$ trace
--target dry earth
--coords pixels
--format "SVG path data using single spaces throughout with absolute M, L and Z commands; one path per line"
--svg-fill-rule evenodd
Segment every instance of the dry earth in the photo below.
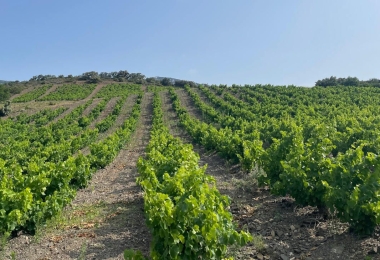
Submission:
M 136 163 L 138 158 L 144 155 L 145 148 L 149 140 L 152 116 L 152 93 L 145 93 L 142 104 L 142 112 L 138 128 L 131 138 L 131 142 L 109 166 L 95 173 L 92 180 L 87 188 L 79 191 L 74 201 L 66 207 L 62 214 L 39 229 L 36 236 L 21 233 L 16 237 L 10 240 L 0 258 L 12 259 L 122 259 L 124 249 L 137 249 L 148 255 L 151 236 L 145 224 L 144 218 L 142 193 L 135 181 L 137 174 Z M 242 248 L 230 248 L 230 255 L 238 259 L 369 259 L 380 259 L 378 251 L 380 233 L 378 229 L 371 237 L 360 238 L 349 232 L 347 226 L 333 218 L 325 219 L 313 207 L 298 207 L 292 198 L 272 196 L 266 187 L 259 188 L 255 179 L 260 170 L 249 173 L 242 172 L 238 165 L 233 165 L 220 157 L 217 153 L 206 151 L 199 145 L 194 145 L 194 149 L 200 156 L 200 165 L 208 164 L 207 173 L 213 176 L 221 193 L 229 196 L 232 202 L 230 209 L 239 228 L 249 231 L 254 237 L 254 241 Z M 191 143 L 191 139 L 180 126 L 166 90 L 160 93 L 163 102 L 164 120 L 173 135 L 181 138 L 184 142 Z M 183 104 L 192 116 L 202 120 L 202 116 L 184 90 L 176 90 Z M 122 115 L 117 120 L 119 124 L 129 113 L 135 96 L 130 96 L 128 102 L 123 106 Z M 59 102 L 59 106 L 75 107 L 83 102 Z M 112 109 L 116 101 L 114 98 L 101 116 L 105 117 Z
M 27 234 L 22 234 L 10 240 L 3 255 L 5 259 L 46 259 L 123 259 L 123 250 L 128 249 L 141 250 L 146 256 L 148 253 L 151 236 L 145 224 L 143 208 L 142 192 L 136 184 L 137 171 L 136 164 L 138 158 L 144 155 L 146 145 L 149 141 L 149 136 L 152 120 L 152 93 L 145 93 L 142 102 L 142 110 L 138 128 L 131 138 L 131 143 L 121 151 L 113 163 L 95 173 L 88 187 L 78 191 L 76 198 L 70 205 L 65 208 L 62 214 L 40 229 L 34 237 Z
M 194 149 L 200 156 L 200 165 L 208 164 L 207 173 L 215 177 L 219 191 L 223 194 L 229 196 L 232 202 L 230 209 L 239 227 L 250 232 L 254 237 L 254 241 L 242 248 L 231 248 L 231 255 L 238 259 L 322 259 L 334 260 L 339 259 L 380 259 L 378 252 L 380 244 L 380 229 L 370 237 L 361 238 L 349 232 L 347 225 L 333 218 L 325 220 L 317 209 L 312 207 L 299 207 L 292 198 L 271 195 L 267 187 L 259 188 L 256 179 L 259 170 L 248 173 L 243 172 L 238 165 L 233 165 L 220 157 L 217 153 L 207 151 L 201 146 L 194 144 Z M 171 102 L 167 92 L 161 92 L 163 101 L 167 124 L 172 128 L 172 133 L 186 142 L 191 144 L 191 138 L 179 126 L 178 120 L 171 106 Z M 202 121 L 202 115 L 184 90 L 176 90 L 182 104 L 191 114 Z

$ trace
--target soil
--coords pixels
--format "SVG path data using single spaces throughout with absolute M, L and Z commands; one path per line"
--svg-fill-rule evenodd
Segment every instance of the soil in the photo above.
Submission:
M 145 224 L 142 193 L 135 180 L 137 176 L 136 162 L 140 156 L 144 156 L 145 148 L 149 141 L 149 133 L 152 122 L 152 93 L 145 93 L 142 103 L 142 112 L 138 128 L 131 138 L 131 142 L 121 151 L 113 163 L 95 173 L 88 187 L 78 191 L 76 198 L 59 216 L 40 228 L 35 236 L 20 232 L 17 237 L 11 239 L 0 254 L 0 259 L 123 259 L 123 250 L 128 249 L 140 250 L 145 256 L 149 256 L 149 246 L 151 235 Z M 214 177 L 218 188 L 221 193 L 230 197 L 231 201 L 230 210 L 239 228 L 248 231 L 254 236 L 254 241 L 241 248 L 230 248 L 229 254 L 236 259 L 294 259 L 380 259 L 380 232 L 379 228 L 371 237 L 358 237 L 349 232 L 347 225 L 333 218 L 325 219 L 314 207 L 299 207 L 291 197 L 280 197 L 272 195 L 267 187 L 258 187 L 256 180 L 259 168 L 249 173 L 242 171 L 238 165 L 234 165 L 222 158 L 215 152 L 207 151 L 197 144 L 193 144 L 194 149 L 200 156 L 200 165 L 208 164 L 207 173 Z M 164 120 L 173 135 L 178 137 L 187 143 L 192 143 L 192 140 L 179 124 L 167 91 L 160 92 L 163 103 Z M 196 107 L 184 89 L 176 90 L 182 104 L 192 116 L 202 120 L 202 114 Z M 122 114 L 117 120 L 118 124 L 127 116 L 133 103 L 131 95 L 127 105 L 123 105 Z M 104 117 L 111 112 L 116 100 L 112 99 L 101 116 Z M 65 102 L 66 105 L 72 107 L 82 102 Z
M 113 110 L 117 102 L 120 98 L 121 97 L 113 97 L 115 98 L 111 98 L 104 109 L 100 114 L 97 119 L 93 121 L 89 127 L 90 128 L 95 128 L 95 125 L 99 122 L 106 118 Z
M 69 108 L 54 120 L 54 122 L 65 116 L 78 106 L 83 104 L 95 96 L 100 89 L 108 83 L 99 83 L 89 96 L 82 100 L 76 101 L 36 101 L 34 100 L 29 102 L 21 103 L 12 103 L 11 107 L 12 111 L 9 116 L 3 118 L 1 119 L 5 119 L 10 116 L 14 117 L 22 113 L 25 113 L 29 115 L 34 114 L 42 110 L 47 108 L 54 109 L 62 107 Z M 58 87 L 67 83 L 61 84 L 55 84 L 40 97 L 43 97 L 56 90 Z M 30 87 L 22 91 L 22 92 L 11 97 L 11 100 L 19 96 L 31 91 L 37 87 Z M 96 98 L 93 103 L 88 107 L 92 107 L 93 104 L 97 104 L 99 102 Z M 90 111 L 89 108 L 85 111 Z M 83 84 L 82 82 L 78 84 Z
M 98 99 L 94 99 L 92 103 L 83 111 L 82 115 L 85 116 L 89 116 L 90 112 L 103 100 L 100 98 L 96 98 Z
M 208 164 L 207 173 L 213 176 L 216 180 L 218 189 L 221 193 L 230 197 L 231 201 L 230 210 L 241 229 L 248 230 L 254 237 L 254 241 L 241 248 L 231 248 L 230 253 L 236 259 L 324 259 L 380 259 L 380 232 L 378 228 L 371 237 L 359 237 L 349 232 L 348 225 L 340 222 L 334 218 L 325 219 L 315 207 L 299 207 L 291 197 L 281 197 L 272 195 L 267 187 L 259 187 L 256 180 L 257 174 L 261 171 L 257 169 L 249 173 L 243 172 L 238 165 L 233 165 L 222 158 L 215 152 L 206 151 L 203 147 L 193 143 L 194 149 L 200 156 L 200 165 Z M 170 98 L 167 93 L 161 93 L 166 117 L 166 123 L 172 128 L 171 132 L 187 143 L 191 143 L 192 139 L 179 127 L 179 123 L 171 106 Z M 183 90 L 177 90 L 181 103 L 191 115 L 203 120 L 201 113 L 195 106 L 188 94 Z
M 132 111 L 132 108 L 135 104 L 135 100 L 136 102 L 137 95 L 129 95 L 123 105 L 121 109 L 120 113 L 116 119 L 114 123 L 106 132 L 99 134 L 99 136 L 98 140 L 105 138 L 105 137 L 114 132 L 117 128 L 121 126 L 128 117 Z
M 37 88 L 39 87 L 35 86 L 33 87 L 29 87 L 27 88 L 22 90 L 21 92 L 10 97 L 10 101 L 11 101 L 16 98 L 29 92 L 36 89 Z
M 113 163 L 95 173 L 88 187 L 78 191 L 77 195 L 73 202 L 63 210 L 62 216 L 58 217 L 45 227 L 41 227 L 36 236 L 20 233 L 18 237 L 11 239 L 7 245 L 3 258 L 7 259 L 22 259 L 123 259 L 123 250 L 128 249 L 140 250 L 144 255 L 148 256 L 151 236 L 144 219 L 142 191 L 136 184 L 137 171 L 136 164 L 139 157 L 144 155 L 146 145 L 149 141 L 149 134 L 152 122 L 152 93 L 145 93 L 142 102 L 142 110 L 138 128 L 131 138 L 131 142 L 121 151 Z

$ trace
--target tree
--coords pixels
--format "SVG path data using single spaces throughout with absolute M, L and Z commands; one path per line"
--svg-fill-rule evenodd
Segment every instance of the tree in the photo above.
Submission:
M 0 116 L 8 116 L 11 111 L 10 105 L 10 101 L 8 101 L 10 100 L 6 101 L 3 107 L 3 108 L 0 109 Z
M 343 85 L 346 86 L 358 86 L 360 82 L 358 78 L 354 77 L 349 77 L 345 79 L 344 78 Z
M 161 84 L 164 86 L 172 86 L 173 84 L 171 79 L 167 78 L 163 78 L 161 81 Z
M 143 84 L 145 81 L 145 75 L 144 75 L 140 73 L 130 73 L 128 76 L 127 80 L 131 82 L 132 82 L 139 84 Z
M 332 76 L 330 78 L 326 78 L 321 80 L 318 80 L 315 84 L 315 86 L 321 86 L 325 87 L 330 86 L 334 86 L 338 85 L 338 81 L 337 81 L 336 77 Z
M 184 87 L 185 85 L 189 85 L 191 87 L 196 87 L 196 85 L 193 81 L 179 80 L 175 80 L 175 81 L 174 85 L 178 87 Z
M 0 85 L 0 101 L 3 101 L 9 99 L 10 95 L 10 88 L 5 85 Z
M 37 76 L 33 76 L 29 81 L 42 81 L 48 79 L 53 79 L 58 78 L 54 75 L 43 75 L 41 74 Z
M 130 74 L 127 70 L 121 70 L 117 73 L 116 78 L 119 78 L 128 79 L 128 78 Z
M 82 80 L 86 80 L 86 82 L 91 83 L 98 83 L 100 80 L 99 74 L 97 72 L 93 71 L 89 72 L 86 72 L 82 74 L 81 78 Z
M 154 77 L 148 77 L 150 78 L 146 78 L 146 82 L 152 85 L 160 85 L 160 81 L 158 80 Z

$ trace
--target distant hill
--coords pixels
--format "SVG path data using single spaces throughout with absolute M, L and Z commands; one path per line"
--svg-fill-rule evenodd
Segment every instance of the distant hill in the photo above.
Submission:
M 0 80 L 0 84 L 7 83 L 9 81 Z

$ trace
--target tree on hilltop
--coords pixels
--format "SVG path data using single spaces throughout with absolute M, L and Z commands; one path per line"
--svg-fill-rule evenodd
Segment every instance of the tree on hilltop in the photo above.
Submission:
M 100 81 L 100 77 L 98 73 L 94 71 L 90 71 L 92 72 L 87 72 L 83 73 L 81 77 L 80 78 L 80 79 L 85 80 L 87 81 L 85 82 L 92 83 L 98 83 Z

